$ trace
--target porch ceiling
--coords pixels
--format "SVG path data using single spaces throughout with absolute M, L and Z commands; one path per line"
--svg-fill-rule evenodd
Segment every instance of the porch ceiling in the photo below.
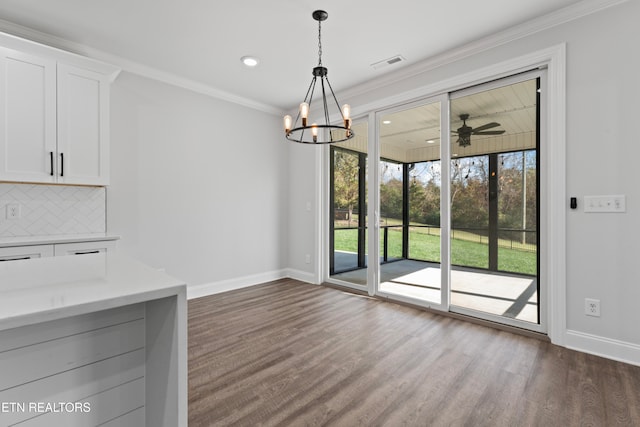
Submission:
M 468 114 L 467 125 L 474 128 L 490 122 L 497 122 L 501 125 L 490 130 L 505 130 L 505 134 L 494 136 L 472 135 L 470 147 L 459 147 L 456 134 L 451 135 L 451 151 L 453 158 L 495 152 L 504 152 L 535 148 L 536 144 L 536 83 L 534 79 L 523 82 L 493 89 L 452 100 L 451 105 L 451 129 L 455 130 L 462 125 L 461 114 Z M 380 125 L 381 147 L 381 157 L 401 163 L 411 163 L 440 159 L 440 104 L 427 104 L 382 116 Z M 354 126 L 355 139 L 337 145 L 360 152 L 367 152 L 367 132 L 366 123 Z

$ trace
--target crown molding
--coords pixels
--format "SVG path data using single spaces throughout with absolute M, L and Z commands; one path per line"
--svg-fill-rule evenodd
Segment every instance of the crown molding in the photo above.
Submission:
M 4 20 L 0 20 L 0 31 L 12 36 L 19 37 L 31 42 L 42 44 L 65 52 L 86 57 L 116 66 L 127 72 L 158 81 L 221 100 L 229 102 L 274 115 L 281 115 L 282 109 L 236 95 L 218 88 L 149 66 L 78 43 L 54 36 Z
M 54 47 L 46 45 L 11 34 L 0 31 L 0 46 L 9 49 L 36 55 L 45 58 L 49 58 L 58 61 L 63 61 L 68 65 L 79 67 L 99 73 L 106 76 L 110 83 L 114 81 L 122 70 L 116 66 L 109 63 L 88 58 L 88 57 Z
M 431 57 L 417 63 L 344 90 L 340 92 L 340 98 L 351 98 L 423 73 L 481 52 L 600 11 L 628 1 L 629 0 L 583 0 L 583 1 L 524 23 Z M 274 106 L 255 101 L 194 80 L 189 79 L 112 54 L 0 19 L 0 31 L 63 50 L 115 65 L 128 72 L 215 98 L 274 115 L 283 115 L 283 110 Z
M 376 77 L 356 86 L 340 91 L 340 99 L 352 98 L 401 81 L 463 59 L 479 53 L 540 32 L 626 2 L 629 0 L 585 0 L 507 29 L 431 57 L 380 77 Z

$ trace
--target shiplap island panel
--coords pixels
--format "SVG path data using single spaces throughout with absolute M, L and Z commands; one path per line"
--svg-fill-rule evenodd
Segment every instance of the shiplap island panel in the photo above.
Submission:
M 187 426 L 187 374 L 186 285 L 180 281 L 128 258 L 112 253 L 102 253 L 73 257 L 55 257 L 0 263 L 0 406 L 0 425 L 48 426 L 53 425 L 78 426 L 92 425 L 163 426 Z

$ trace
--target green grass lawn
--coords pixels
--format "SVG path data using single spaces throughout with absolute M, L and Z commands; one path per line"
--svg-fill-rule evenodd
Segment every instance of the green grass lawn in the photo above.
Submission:
M 488 268 L 488 246 L 485 238 L 481 244 L 479 237 L 462 236 L 465 238 L 456 238 L 451 240 L 451 259 L 453 265 L 482 268 Z M 440 262 L 440 238 L 438 229 L 410 228 L 409 241 L 409 258 L 418 260 L 436 262 Z M 502 271 L 532 275 L 537 275 L 536 253 L 522 250 L 499 247 L 498 252 L 498 269 Z M 357 252 L 357 230 L 335 230 L 335 250 Z M 401 228 L 388 228 L 388 258 L 402 258 L 402 235 Z M 383 255 L 383 229 L 380 233 L 380 254 Z M 462 235 L 456 231 L 457 236 Z

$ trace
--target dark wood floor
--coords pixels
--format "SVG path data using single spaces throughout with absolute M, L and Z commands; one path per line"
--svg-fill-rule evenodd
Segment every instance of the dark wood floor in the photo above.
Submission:
M 267 284 L 189 301 L 189 426 L 420 426 L 640 426 L 640 368 L 558 347 L 549 343 L 392 303 L 351 294 L 335 289 L 285 279 Z

